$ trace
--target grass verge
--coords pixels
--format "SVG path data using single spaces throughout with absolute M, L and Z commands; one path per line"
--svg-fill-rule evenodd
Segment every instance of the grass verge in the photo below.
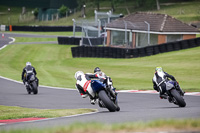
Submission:
M 30 61 L 36 69 L 38 73 L 38 77 L 41 85 L 54 86 L 58 87 L 73 88 L 75 83 L 74 74 L 75 72 L 80 70 L 86 73 L 88 72 L 92 73 L 95 67 L 99 67 L 108 75 L 113 79 L 114 85 L 118 90 L 132 90 L 130 89 L 148 90 L 153 89 L 152 84 L 152 79 L 154 72 L 156 66 L 162 66 L 167 73 L 174 75 L 179 82 L 182 88 L 186 91 L 200 91 L 200 81 L 199 83 L 200 75 L 200 47 L 193 48 L 184 50 L 165 53 L 147 57 L 126 59 L 97 58 L 72 58 L 71 51 L 71 47 L 75 46 L 65 45 L 48 44 L 42 45 L 26 45 L 22 44 L 20 45 L 9 45 L 5 48 L 0 51 L 0 75 L 6 77 L 20 81 L 21 79 L 21 73 L 24 66 L 27 61 Z
M 14 132 L 21 133 L 68 133 L 89 133 L 87 132 L 95 133 L 99 133 L 103 132 L 108 133 L 121 133 L 140 132 L 187 132 L 196 132 L 200 131 L 200 119 L 187 119 L 185 120 L 159 120 L 148 122 L 137 122 L 118 124 L 105 124 L 93 122 L 87 123 L 76 123 L 66 126 L 53 128 L 47 129 L 29 129 L 4 131 L 1 133 L 16 133 Z
M 33 38 L 25 37 L 27 38 L 21 37 L 15 37 L 15 43 L 22 42 L 37 42 L 50 41 L 57 41 L 57 38 Z
M 51 118 L 67 116 L 73 115 L 86 113 L 90 112 L 94 112 L 97 110 L 93 109 L 34 109 L 26 108 L 11 106 L 6 106 L 0 105 L 0 120 L 12 119 L 27 118 L 31 117 L 42 118 Z
M 27 38 L 21 37 L 15 37 L 15 43 L 24 42 L 39 42 L 52 41 L 57 41 L 57 38 L 33 38 L 25 37 Z

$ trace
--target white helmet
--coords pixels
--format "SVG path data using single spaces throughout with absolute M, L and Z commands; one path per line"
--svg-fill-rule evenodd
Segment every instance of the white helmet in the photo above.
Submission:
M 80 75 L 84 75 L 85 74 L 81 71 L 77 71 L 75 74 L 75 76 L 74 76 L 76 80 L 77 80 L 77 79 Z
M 29 61 L 28 63 L 27 61 L 26 66 L 29 66 L 30 65 L 31 67 L 31 63 Z

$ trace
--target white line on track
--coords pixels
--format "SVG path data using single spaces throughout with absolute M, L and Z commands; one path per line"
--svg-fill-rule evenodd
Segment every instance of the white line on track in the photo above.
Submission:
M 15 42 L 15 38 L 11 37 L 8 37 L 13 40 L 8 43 L 10 44 L 12 43 Z M 6 43 L 5 45 L 0 48 L 0 50 L 4 49 L 7 45 Z
M 71 118 L 80 116 L 89 115 L 95 114 L 99 112 L 100 111 L 95 111 L 97 112 L 92 112 L 80 114 L 73 115 L 60 117 L 53 118 L 49 118 L 38 120 L 22 121 L 23 122 L 13 122 L 16 123 L 29 123 L 43 121 L 53 120 L 63 118 Z M 0 123 L 0 127 L 2 125 L 10 124 L 8 123 Z
M 8 37 L 13 40 L 10 42 L 8 43 L 10 44 L 14 42 L 15 42 L 15 38 L 11 37 Z
M 69 90 L 75 90 L 77 89 L 65 88 L 57 87 L 53 87 L 49 86 L 39 85 L 39 87 L 43 87 L 47 88 L 56 89 Z M 23 84 L 22 82 L 18 81 L 8 78 L 1 76 L 0 77 L 0 78 L 11 81 L 16 83 Z
M 159 93 L 153 90 L 142 90 L 144 91 L 140 90 L 119 90 L 116 92 L 125 93 L 138 93 L 153 94 L 157 94 Z M 78 91 L 76 89 L 68 88 L 54 87 L 49 86 L 39 85 L 39 87 L 43 87 L 47 88 L 56 89 L 67 90 Z M 200 96 L 200 92 L 186 92 L 185 95 L 198 96 Z M 0 76 L 0 78 L 4 79 L 18 83 L 23 84 L 22 82 L 18 81 L 8 78 Z
M 1 47 L 0 50 L 1 50 L 7 46 L 8 45 L 5 45 Z
M 69 118 L 81 116 L 95 114 L 99 112 L 97 111 L 95 112 L 93 112 L 80 114 L 68 116 L 58 117 L 54 118 L 50 118 L 39 120 L 28 121 L 24 121 L 23 123 L 28 122 L 33 122 L 42 121 L 53 120 L 61 118 Z

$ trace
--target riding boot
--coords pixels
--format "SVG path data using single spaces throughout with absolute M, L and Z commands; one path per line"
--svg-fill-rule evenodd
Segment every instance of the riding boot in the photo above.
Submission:
M 180 87 L 178 83 L 176 87 L 180 92 L 183 97 L 185 93 Z
M 161 93 L 160 93 L 160 98 L 163 99 L 167 99 L 169 97 L 164 93 L 165 94 Z
M 90 101 L 90 103 L 93 105 L 95 105 L 96 101 L 96 98 L 89 94 L 91 93 L 87 92 L 85 92 L 89 95 Z

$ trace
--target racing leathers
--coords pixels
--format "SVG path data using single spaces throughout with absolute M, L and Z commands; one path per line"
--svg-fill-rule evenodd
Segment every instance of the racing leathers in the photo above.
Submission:
M 165 98 L 165 99 L 167 98 L 165 94 L 164 94 L 166 91 L 167 90 L 166 87 L 167 81 L 168 83 L 170 78 L 174 83 L 174 85 L 180 90 L 183 95 L 184 93 L 180 87 L 174 76 L 170 75 L 167 73 L 163 71 L 156 71 L 153 78 L 152 83 L 153 81 L 153 88 L 160 93 L 160 98 Z
M 91 104 L 95 104 L 96 99 L 95 97 L 95 93 L 94 93 L 91 85 L 91 81 L 92 79 L 99 80 L 103 83 L 106 83 L 106 77 L 103 77 L 97 74 L 93 74 L 89 73 L 84 74 L 83 72 L 79 71 L 75 73 L 75 77 L 77 81 L 76 80 L 76 85 L 75 85 L 82 97 L 84 98 L 88 96 L 89 96 Z M 106 84 L 105 87 L 106 89 Z
M 90 97 L 91 103 L 91 104 L 95 104 L 95 95 L 92 89 L 91 84 L 91 79 L 94 78 L 98 78 L 93 74 L 84 74 L 83 72 L 79 71 L 77 73 L 76 71 L 75 77 L 77 81 L 76 80 L 76 85 L 75 85 L 82 97 L 84 98 L 88 96 Z
M 100 71 L 93 74 L 96 76 L 94 77 L 98 77 L 102 83 L 103 82 L 105 84 L 107 88 L 110 88 L 111 92 L 115 98 L 116 94 L 117 96 L 116 88 L 112 87 L 114 86 L 112 85 L 107 84 L 112 82 L 112 79 L 110 77 L 106 76 L 106 74 L 104 72 Z M 108 80 L 110 81 L 107 81 Z
M 37 73 L 34 67 L 30 65 L 29 65 L 25 67 L 24 66 L 22 73 L 21 78 L 24 84 L 27 84 L 28 79 L 29 75 L 33 74 L 32 73 L 36 75 Z M 37 86 L 39 81 L 37 77 L 36 76 L 37 82 Z

